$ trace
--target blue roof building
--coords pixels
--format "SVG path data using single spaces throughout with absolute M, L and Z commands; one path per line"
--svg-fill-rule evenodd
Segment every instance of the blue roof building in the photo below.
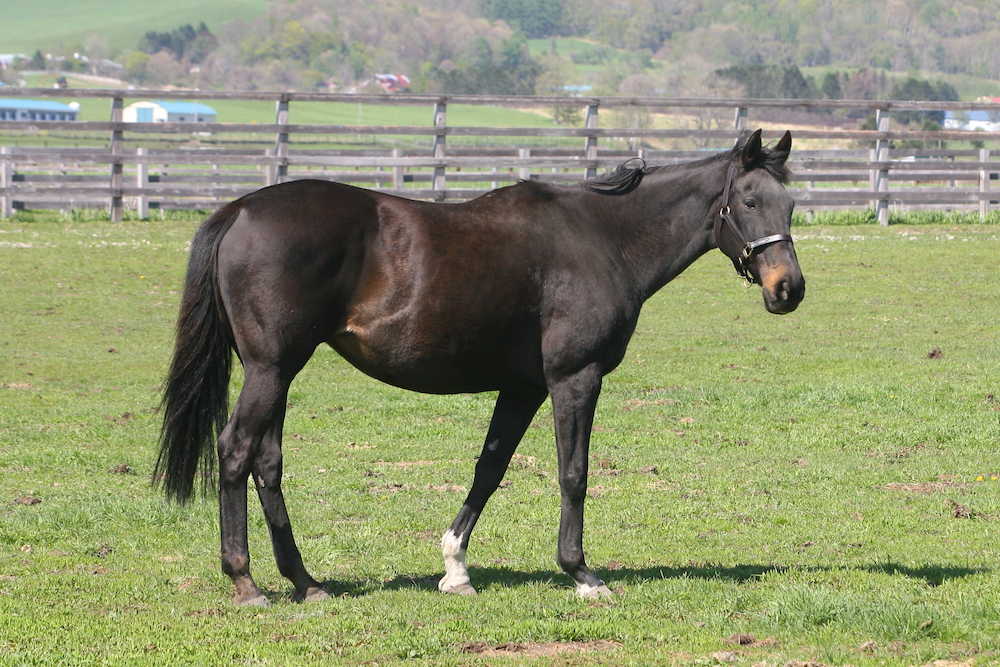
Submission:
M 78 108 L 64 103 L 46 100 L 34 100 L 19 98 L 0 98 L 0 121 L 56 121 L 77 120 Z

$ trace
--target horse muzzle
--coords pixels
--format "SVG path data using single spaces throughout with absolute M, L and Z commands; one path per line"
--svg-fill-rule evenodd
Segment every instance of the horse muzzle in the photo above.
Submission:
M 762 282 L 762 290 L 765 307 L 771 314 L 786 314 L 795 310 L 804 297 L 805 291 L 805 281 L 800 272 L 776 273 L 769 275 Z

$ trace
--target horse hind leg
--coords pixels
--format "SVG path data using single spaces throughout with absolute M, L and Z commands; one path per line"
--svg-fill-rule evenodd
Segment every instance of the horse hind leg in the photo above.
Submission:
M 508 467 L 514 452 L 535 413 L 546 397 L 546 392 L 542 389 L 530 388 L 519 392 L 501 391 L 497 399 L 490 425 L 482 451 L 476 465 L 473 485 L 460 511 L 442 538 L 441 543 L 446 575 L 439 581 L 438 587 L 440 591 L 447 593 L 474 595 L 476 591 L 471 584 L 466 562 L 466 554 L 471 533 L 486 503 L 498 487 Z
M 253 471 L 271 535 L 280 571 L 295 583 L 297 596 L 314 598 L 320 595 L 318 584 L 306 573 L 293 537 L 280 487 L 281 468 L 280 437 L 290 376 L 281 372 L 277 366 L 247 363 L 244 385 L 232 415 L 219 439 L 221 561 L 223 571 L 232 579 L 235 589 L 234 602 L 238 605 L 267 605 L 268 601 L 250 576 L 250 560 L 247 539 L 247 479 Z
M 250 574 L 250 560 L 247 536 L 247 481 L 252 467 L 254 450 L 266 427 L 275 400 L 270 397 L 266 382 L 248 367 L 245 383 L 228 422 L 218 439 L 219 479 L 220 549 L 222 571 L 232 580 L 235 589 L 233 601 L 238 605 L 266 606 L 269 602 L 257 586 Z
M 307 572 L 294 538 L 281 487 L 282 467 L 281 436 L 286 402 L 283 392 L 278 413 L 264 437 L 253 464 L 253 477 L 268 527 L 274 553 L 279 572 L 294 585 L 293 599 L 298 602 L 323 600 L 330 598 L 318 582 Z

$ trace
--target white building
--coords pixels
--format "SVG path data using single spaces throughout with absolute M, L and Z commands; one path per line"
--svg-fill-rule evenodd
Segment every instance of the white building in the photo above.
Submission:
M 957 112 L 949 111 L 945 112 L 944 129 L 969 130 L 996 131 L 1000 131 L 1000 113 L 981 111 L 961 111 Z
M 123 109 L 123 122 L 188 122 L 192 123 L 215 122 L 217 117 L 216 111 L 211 107 L 200 103 L 181 101 L 141 101 L 130 104 Z

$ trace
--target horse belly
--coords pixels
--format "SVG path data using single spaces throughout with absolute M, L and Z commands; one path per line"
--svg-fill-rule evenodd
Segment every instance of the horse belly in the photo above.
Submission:
M 341 329 L 328 343 L 351 364 L 368 375 L 388 384 L 413 391 L 438 394 L 472 393 L 499 389 L 517 373 L 517 361 L 511 361 L 511 349 L 502 341 L 483 338 L 475 340 L 453 335 L 431 337 L 413 332 L 390 332 L 350 324 Z

